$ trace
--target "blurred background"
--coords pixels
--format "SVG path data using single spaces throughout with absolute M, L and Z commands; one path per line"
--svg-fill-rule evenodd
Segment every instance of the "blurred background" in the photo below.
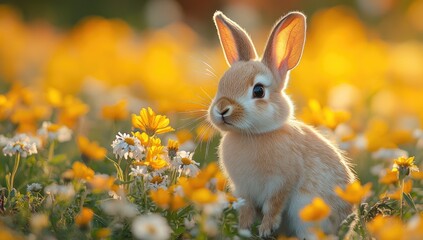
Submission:
M 214 133 L 202 124 L 201 117 L 215 92 L 219 78 L 227 68 L 212 19 L 213 12 L 220 10 L 244 27 L 250 34 L 260 54 L 273 24 L 280 16 L 297 9 L 307 15 L 308 30 L 304 55 L 298 67 L 292 71 L 288 92 L 295 102 L 297 117 L 326 131 L 346 149 L 357 162 L 380 150 L 405 148 L 413 155 L 417 155 L 416 144 L 423 148 L 423 134 L 419 135 L 423 122 L 423 0 L 353 0 L 349 1 L 333 0 L 244 0 L 160 0 L 46 1 L 2 0 L 0 7 L 0 103 L 1 134 L 11 129 L 24 132 L 34 131 L 44 119 L 51 119 L 74 128 L 108 145 L 112 138 L 99 130 L 110 121 L 123 120 L 104 115 L 104 106 L 112 107 L 121 101 L 121 108 L 136 114 L 141 107 L 151 106 L 156 112 L 168 115 L 177 130 L 188 129 L 193 140 L 210 140 Z M 56 115 L 55 108 L 63 108 L 66 104 L 68 117 Z M 365 164 L 358 164 L 363 176 L 370 171 Z M 84 119 L 75 126 L 72 117 Z M 130 120 L 120 125 L 128 128 Z

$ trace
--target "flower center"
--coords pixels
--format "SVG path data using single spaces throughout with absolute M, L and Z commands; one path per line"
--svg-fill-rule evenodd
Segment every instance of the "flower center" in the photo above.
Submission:
M 182 158 L 181 161 L 184 165 L 188 165 L 192 164 L 192 160 L 191 160 L 188 158 Z
M 144 127 L 146 128 L 146 129 L 145 133 L 146 132 L 148 136 L 154 136 L 156 134 L 156 130 L 158 129 L 154 128 L 153 128 L 149 126 Z
M 47 126 L 47 130 L 50 132 L 57 132 L 59 130 L 60 126 L 61 125 L 55 124 L 49 124 L 51 125 Z
M 135 144 L 135 142 L 133 138 L 125 138 L 124 141 L 129 145 L 130 145 L 134 146 Z
M 151 235 L 155 235 L 157 232 L 157 230 L 155 226 L 153 225 L 147 225 L 146 228 L 147 228 L 147 232 Z
M 163 178 L 159 176 L 154 176 L 150 181 L 151 183 L 160 184 L 163 180 Z
M 14 148 L 17 147 L 21 147 L 19 148 L 24 149 L 24 144 L 20 142 L 16 142 L 13 146 Z

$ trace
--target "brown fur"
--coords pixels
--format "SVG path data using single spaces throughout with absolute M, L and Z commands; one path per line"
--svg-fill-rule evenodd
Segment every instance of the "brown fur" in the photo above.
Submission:
M 270 36 L 262 61 L 256 61 L 254 48 L 248 36 L 239 26 L 217 11 L 215 19 L 223 49 L 231 68 L 226 71 L 219 83 L 218 91 L 209 109 L 209 120 L 223 134 L 219 148 L 220 165 L 230 181 L 235 195 L 246 200 L 246 205 L 240 208 L 239 219 L 240 228 L 247 228 L 253 223 L 257 209 L 264 215 L 259 230 L 260 236 L 269 236 L 274 229 L 280 233 L 305 238 L 316 238 L 309 230 L 310 224 L 302 221 L 298 215 L 300 210 L 315 197 L 321 197 L 332 209 L 331 215 L 320 224 L 325 233 L 335 233 L 339 224 L 351 211 L 351 206 L 334 194 L 335 186 L 344 186 L 353 181 L 355 177 L 341 151 L 311 127 L 294 119 L 292 102 L 283 91 L 287 82 L 288 71 L 296 66 L 301 56 L 305 37 L 305 16 L 296 12 L 287 15 L 276 24 Z M 251 91 L 256 83 L 262 83 L 265 95 L 260 98 L 254 97 Z

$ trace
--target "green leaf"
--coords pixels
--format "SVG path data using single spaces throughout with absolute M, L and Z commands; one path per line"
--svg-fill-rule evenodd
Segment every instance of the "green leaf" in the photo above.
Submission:
M 188 206 L 184 208 L 178 212 L 177 217 L 177 218 L 181 218 L 185 217 L 185 215 L 189 213 L 192 209 L 192 207 L 190 206 Z
M 186 231 L 185 227 L 181 226 L 179 228 L 175 229 L 173 233 L 175 235 L 173 236 L 178 236 L 182 234 Z
M 61 165 L 67 158 L 68 157 L 64 154 L 58 154 L 60 155 L 55 155 L 50 161 L 51 164 L 57 165 Z
M 111 159 L 107 157 L 105 158 L 113 163 L 117 173 L 118 178 L 120 181 L 124 181 L 123 174 L 123 172 L 121 168 L 118 163 Z
M 413 210 L 417 212 L 417 208 L 412 197 L 409 193 L 403 193 L 403 196 L 408 205 L 413 208 Z
M 356 214 L 354 213 L 352 213 L 342 222 L 339 228 L 338 235 L 339 239 L 344 239 L 350 230 L 351 227 L 356 218 Z
M 117 180 L 116 183 L 118 185 L 122 185 L 129 184 L 135 181 L 136 180 L 125 181 Z

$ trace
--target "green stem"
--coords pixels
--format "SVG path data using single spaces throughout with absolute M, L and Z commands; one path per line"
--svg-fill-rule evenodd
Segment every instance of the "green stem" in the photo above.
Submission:
M 54 155 L 54 153 L 55 141 L 53 140 L 50 145 L 49 149 L 48 158 L 48 162 L 49 162 L 53 159 Z
M 85 188 L 84 191 L 81 197 L 80 208 L 80 210 L 81 212 L 84 205 L 85 200 L 87 196 L 87 192 Z
M 20 160 L 20 154 L 19 152 L 16 156 L 15 160 L 14 165 L 11 176 L 10 177 L 10 191 L 14 188 L 14 179 L 19 166 Z M 10 192 L 8 193 L 10 194 Z
M 129 190 L 129 182 L 128 184 L 129 178 L 129 170 L 130 164 L 127 160 L 126 162 L 126 165 L 124 174 L 124 178 L 126 183 L 125 186 L 126 184 L 125 189 L 128 190 Z
M 404 180 L 403 178 L 400 182 L 401 193 L 400 194 L 400 218 L 403 219 L 403 202 L 404 186 Z
M 50 143 L 48 155 L 47 162 L 43 162 L 46 164 L 44 168 L 44 170 L 48 176 L 50 178 L 52 170 L 52 166 L 50 166 L 50 162 L 51 162 L 54 156 L 55 140 L 54 140 Z
M 359 222 L 361 226 L 361 231 L 362 239 L 370 239 L 369 236 L 366 225 L 364 219 L 362 215 L 361 207 L 360 204 L 357 204 L 356 206 L 358 211 L 358 215 L 357 216 L 359 220 Z

